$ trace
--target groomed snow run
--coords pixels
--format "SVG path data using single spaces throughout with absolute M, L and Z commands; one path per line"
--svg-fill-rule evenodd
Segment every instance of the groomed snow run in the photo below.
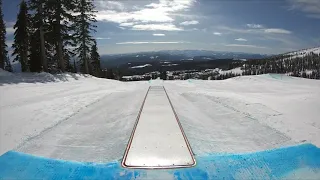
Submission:
M 96 78 L 88 75 L 70 74 L 51 75 L 46 73 L 34 74 L 12 74 L 0 70 L 0 165 L 5 162 L 8 168 L 0 169 L 0 178 L 19 177 L 36 178 L 32 175 L 39 173 L 39 178 L 61 177 L 70 178 L 67 171 L 60 171 L 65 174 L 44 174 L 63 167 L 67 167 L 76 172 L 80 166 L 89 172 L 94 168 L 99 168 L 94 172 L 109 173 L 117 179 L 115 171 L 126 178 L 136 178 L 140 172 L 121 169 L 121 162 L 142 103 L 149 86 L 164 86 L 168 94 L 198 163 L 195 168 L 174 171 L 169 177 L 148 171 L 146 178 L 158 178 L 205 179 L 209 177 L 213 179 L 229 178 L 240 179 L 268 179 L 309 177 L 318 180 L 320 165 L 320 138 L 320 81 L 272 74 L 253 76 L 243 76 L 221 81 L 188 80 L 184 81 L 166 81 L 158 80 L 134 82 L 122 82 Z M 104 163 L 110 164 L 104 165 L 75 164 L 69 161 Z M 32 166 L 25 166 L 25 162 L 31 162 L 38 169 L 27 170 Z M 75 175 L 81 179 L 88 176 L 80 173 Z M 287 165 L 283 166 L 278 164 L 280 160 Z M 40 169 L 46 166 L 52 170 Z M 168 171 L 158 171 L 167 175 Z M 68 161 L 56 161 L 51 159 L 66 160 Z M 15 175 L 16 170 L 22 171 Z M 35 155 L 29 157 L 24 154 Z M 54 164 L 48 166 L 40 164 Z M 277 148 L 290 147 L 283 149 Z M 112 168 L 107 170 L 103 168 Z

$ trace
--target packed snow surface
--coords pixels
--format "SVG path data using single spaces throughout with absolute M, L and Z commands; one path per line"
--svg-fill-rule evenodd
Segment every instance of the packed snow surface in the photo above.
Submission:
M 176 81 L 163 81 L 159 80 L 135 82 L 124 82 L 95 78 L 91 76 L 74 74 L 51 75 L 46 73 L 34 74 L 13 74 L 0 71 L 0 155 L 11 150 L 50 158 L 88 162 L 108 162 L 122 158 L 144 97 L 150 85 L 164 85 L 167 91 L 194 153 L 198 155 L 213 153 L 244 153 L 260 151 L 303 143 L 311 143 L 320 147 L 320 110 L 320 81 L 297 78 L 273 74 L 254 76 L 243 76 L 221 81 L 204 81 L 198 80 Z

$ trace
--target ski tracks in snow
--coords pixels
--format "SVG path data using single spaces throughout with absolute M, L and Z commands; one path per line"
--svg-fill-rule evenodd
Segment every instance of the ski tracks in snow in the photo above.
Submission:
M 167 89 L 180 120 L 191 145 L 191 146 L 196 154 L 216 153 L 227 153 L 250 152 L 265 150 L 295 144 L 291 139 L 284 134 L 264 124 L 262 124 L 255 118 L 268 118 L 268 116 L 280 115 L 282 114 L 266 107 L 253 106 L 255 108 L 246 107 L 243 102 L 238 102 L 238 101 L 192 93 L 193 92 L 180 92 L 170 91 L 171 88 L 177 88 L 170 85 Z M 247 109 L 239 109 L 240 107 Z
M 82 109 L 70 117 L 47 129 L 37 136 L 33 137 L 17 148 L 18 151 L 51 158 L 87 162 L 106 162 L 119 159 L 122 157 L 135 121 L 139 111 L 138 107 L 141 105 L 146 88 L 139 88 L 132 91 L 114 92 L 103 97 Z

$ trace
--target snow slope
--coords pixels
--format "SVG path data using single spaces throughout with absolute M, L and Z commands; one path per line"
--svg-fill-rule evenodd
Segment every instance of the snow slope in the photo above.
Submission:
M 89 172 L 95 166 L 97 172 L 109 172 L 110 168 L 128 178 L 144 172 L 120 169 L 119 162 L 122 158 L 142 102 L 149 85 L 164 85 L 184 130 L 197 161 L 195 169 L 177 171 L 171 172 L 175 177 L 190 178 L 222 177 L 240 179 L 268 177 L 275 179 L 282 177 L 296 178 L 301 175 L 309 175 L 315 178 L 319 177 L 320 161 L 319 157 L 320 135 L 319 112 L 320 102 L 320 81 L 307 79 L 303 79 L 274 74 L 254 76 L 243 76 L 221 81 L 204 81 L 198 80 L 176 81 L 163 81 L 159 80 L 135 82 L 128 83 L 96 78 L 89 76 L 74 74 L 51 75 L 46 73 L 36 74 L 13 74 L 1 71 L 0 79 L 0 164 L 19 157 L 7 165 L 12 168 L 0 170 L 0 177 L 10 177 L 16 168 L 19 172 L 26 161 L 53 164 L 47 168 L 54 168 L 69 167 L 75 171 L 79 168 L 84 168 Z M 96 167 L 95 165 L 65 163 L 64 161 L 54 161 L 50 158 L 71 161 L 105 163 L 112 163 Z M 40 174 L 49 171 L 39 166 L 36 173 L 32 169 L 21 171 L 33 178 L 32 174 Z M 298 145 L 305 143 L 310 143 L 314 145 L 303 145 L 292 148 L 267 152 L 266 150 Z M 45 159 L 30 157 L 10 150 L 47 158 Z M 218 171 L 208 171 L 207 167 L 223 168 Z M 279 159 L 288 165 L 279 167 L 278 163 Z M 262 174 L 262 176 L 249 176 L 253 173 Z M 278 174 L 271 173 L 278 169 Z M 200 173 L 207 176 L 196 176 Z M 220 163 L 213 165 L 211 161 Z M 247 155 L 240 155 L 244 153 L 252 153 Z M 17 167 L 14 163 L 22 164 Z M 252 162 L 245 160 L 252 158 Z
M 118 110 L 123 108 L 123 104 L 130 101 L 129 107 L 120 113 L 133 113 L 130 111 L 136 111 L 135 106 L 141 101 L 139 94 L 144 95 L 144 88 L 132 83 L 127 84 L 117 81 L 94 78 L 95 77 L 73 74 L 58 75 L 56 76 L 44 73 L 35 75 L 30 74 L 16 75 L 4 76 L 2 72 L 0 78 L 0 118 L 1 122 L 0 141 L 0 155 L 9 150 L 18 148 L 27 149 L 32 142 L 55 130 L 62 132 L 65 127 L 71 122 L 75 129 L 68 128 L 76 134 L 78 130 L 82 132 L 78 133 L 83 135 L 83 129 L 79 129 L 80 125 L 76 124 L 81 122 L 81 117 L 87 115 L 98 120 L 93 122 L 93 126 L 99 127 L 99 120 L 103 120 L 104 116 L 116 117 L 122 114 L 117 114 Z M 38 151 L 43 151 L 50 150 L 50 147 L 46 148 L 38 147 Z M 104 105 L 110 114 L 102 114 Z M 92 113 L 90 108 L 94 104 L 97 110 Z M 49 142 L 53 143 L 55 139 L 50 136 Z M 132 92 L 137 96 L 130 97 Z M 110 127 L 103 126 L 109 131 Z M 6 84 L 11 79 L 11 84 Z M 128 142 L 125 137 L 123 142 Z M 48 154 L 48 152 L 43 152 L 43 155 Z M 130 125 L 128 132 L 132 130 Z M 30 151 L 38 152 L 32 149 Z M 137 103 L 133 100 L 130 99 L 135 99 Z M 127 94 L 120 92 L 126 92 Z M 94 112 L 96 113 L 96 118 Z M 58 157 L 63 158 L 63 156 Z
M 120 144 L 124 147 L 139 109 L 138 107 L 148 87 L 150 82 L 155 85 L 162 85 L 166 87 L 188 137 L 196 153 L 219 152 L 250 152 L 274 148 L 304 142 L 310 142 L 320 147 L 319 121 L 320 93 L 320 81 L 296 78 L 273 74 L 267 75 L 238 77 L 222 81 L 158 81 L 127 83 L 110 80 L 100 79 L 89 76 L 69 74 L 55 76 L 43 73 L 35 75 L 25 73 L 22 78 L 17 75 L 7 74 L 1 76 L 0 87 L 1 100 L 0 104 L 1 126 L 1 154 L 12 149 L 49 157 L 82 161 L 107 161 L 121 158 L 122 154 L 119 150 L 109 149 L 108 154 L 99 160 L 89 154 L 87 158 L 82 152 L 83 146 L 89 146 L 80 138 L 84 133 L 88 133 L 85 127 L 81 128 L 81 121 L 84 125 L 88 124 L 98 131 L 91 132 L 93 137 L 99 136 L 99 132 L 109 132 L 121 124 L 122 131 L 108 136 L 120 138 L 112 139 L 107 138 L 103 144 Z M 74 146 L 78 147 L 81 157 L 73 153 L 68 144 L 74 135 L 79 138 L 79 143 L 73 140 Z M 102 148 L 100 152 L 104 151 L 102 144 L 91 142 L 90 146 Z M 10 79 L 16 84 L 5 84 Z M 64 134 L 72 132 L 73 136 L 68 137 Z M 23 79 L 21 83 L 17 83 L 18 79 Z M 99 126 L 105 122 L 107 126 Z M 54 137 L 55 134 L 61 134 L 60 136 Z M 122 138 L 121 133 L 126 134 Z
M 288 53 L 284 54 L 287 55 L 291 55 L 293 59 L 294 58 L 298 57 L 300 58 L 305 56 L 311 53 L 311 52 L 315 54 L 320 54 L 320 47 L 317 47 L 313 48 L 305 49 L 301 50 Z
M 168 81 L 165 85 L 172 97 L 172 101 L 183 125 L 186 133 L 195 153 L 200 154 L 213 152 L 250 152 L 307 142 L 320 146 L 320 129 L 319 119 L 320 115 L 319 111 L 320 103 L 320 81 L 303 79 L 271 74 L 272 75 L 248 76 L 238 77 L 222 81 L 183 81 L 180 83 Z

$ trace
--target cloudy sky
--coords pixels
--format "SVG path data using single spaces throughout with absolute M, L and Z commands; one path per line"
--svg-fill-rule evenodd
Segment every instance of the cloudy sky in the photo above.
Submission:
M 97 10 L 98 29 L 94 36 L 98 40 L 99 50 L 101 54 L 109 54 L 145 51 L 183 49 L 197 49 L 223 51 L 262 53 L 270 54 L 286 52 L 320 45 L 320 0 L 116 0 L 112 1 L 104 0 L 96 0 L 95 3 Z M 17 16 L 19 0 L 3 0 L 3 5 L 4 17 L 7 27 L 7 43 L 11 45 L 13 37 L 13 25 Z

